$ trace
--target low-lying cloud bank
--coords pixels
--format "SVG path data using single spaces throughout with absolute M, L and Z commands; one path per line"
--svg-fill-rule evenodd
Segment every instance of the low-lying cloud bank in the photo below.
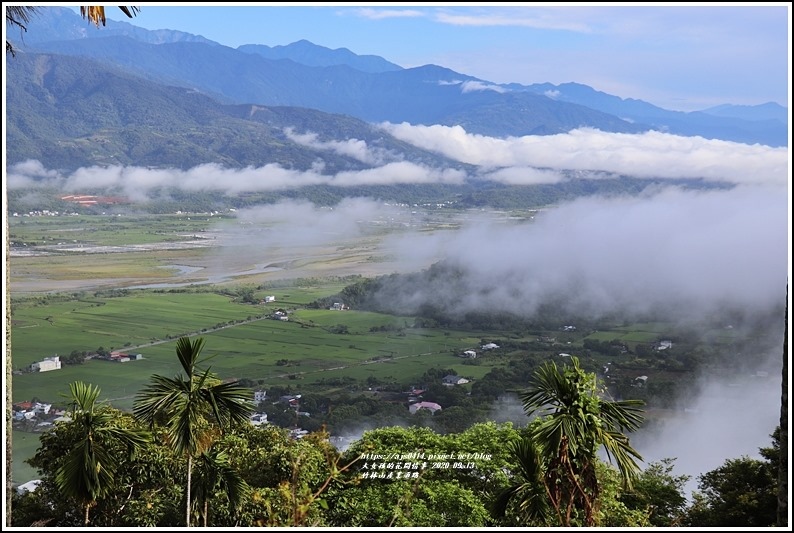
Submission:
M 643 178 L 698 178 L 735 183 L 785 183 L 788 166 L 788 149 L 692 137 L 686 137 L 656 132 L 637 134 L 609 133 L 591 129 L 577 129 L 568 133 L 546 136 L 527 136 L 502 139 L 467 133 L 461 126 L 422 126 L 384 123 L 380 126 L 396 138 L 460 161 L 485 168 L 526 167 L 598 171 L 621 174 Z
M 285 132 L 293 141 L 320 151 L 328 151 L 354 158 L 373 167 L 362 170 L 325 174 L 321 158 L 308 170 L 287 169 L 277 164 L 231 169 L 215 164 L 205 164 L 186 170 L 112 166 L 82 168 L 68 174 L 45 168 L 37 161 L 27 161 L 9 166 L 6 183 L 9 189 L 40 186 L 57 187 L 67 192 L 101 188 L 118 191 L 137 201 L 144 201 L 154 190 L 174 187 L 192 191 L 216 191 L 231 195 L 247 192 L 293 189 L 311 185 L 352 186 L 416 184 L 462 184 L 468 177 L 515 185 L 555 183 L 570 177 L 597 179 L 622 175 L 643 178 L 666 179 L 697 178 L 725 183 L 787 185 L 789 162 L 787 149 L 649 132 L 642 134 L 621 134 L 582 129 L 552 136 L 529 136 L 502 139 L 467 133 L 461 126 L 420 126 L 384 123 L 380 127 L 398 139 L 476 167 L 470 175 L 460 169 L 440 169 L 407 161 L 358 139 L 322 141 L 313 132 L 297 133 L 291 130 Z
M 636 197 L 580 199 L 540 213 L 531 224 L 504 224 L 480 220 L 451 235 L 446 232 L 399 237 L 393 245 L 405 258 L 444 257 L 463 274 L 446 285 L 442 279 L 413 293 L 404 291 L 401 303 L 415 308 L 424 304 L 443 305 L 462 311 L 484 309 L 532 315 L 541 303 L 550 301 L 567 302 L 570 312 L 595 318 L 621 310 L 636 314 L 672 306 L 689 315 L 715 312 L 726 307 L 739 307 L 751 312 L 783 304 L 788 262 L 787 200 L 777 187 L 742 187 L 726 190 L 698 192 L 667 188 Z

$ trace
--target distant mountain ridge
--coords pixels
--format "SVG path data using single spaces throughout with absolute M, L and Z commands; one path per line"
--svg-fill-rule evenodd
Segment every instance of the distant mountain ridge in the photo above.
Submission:
M 8 40 L 15 44 L 15 48 L 24 49 L 27 45 L 50 41 L 63 41 L 81 39 L 100 39 L 112 36 L 126 36 L 142 42 L 154 44 L 161 44 L 177 42 L 197 42 L 216 45 L 219 44 L 201 36 L 175 30 L 148 30 L 123 21 L 118 21 L 108 18 L 105 26 L 96 27 L 79 16 L 76 12 L 69 8 L 54 6 L 38 6 L 39 10 L 31 19 L 27 31 L 20 33 L 15 30 L 9 30 L 7 36 Z M 107 14 L 112 17 L 112 10 L 108 9 Z
M 248 44 L 239 46 L 237 50 L 247 53 L 255 53 L 267 59 L 288 59 L 307 66 L 320 67 L 346 65 L 363 72 L 371 72 L 375 73 L 402 70 L 402 67 L 388 61 L 381 57 L 373 55 L 357 55 L 346 48 L 341 48 L 333 50 L 314 44 L 307 40 L 301 40 L 285 46 L 277 46 L 271 47 L 259 44 Z
M 788 121 L 788 109 L 774 102 L 769 102 L 753 106 L 743 105 L 737 105 L 725 104 L 709 108 L 702 111 L 704 113 L 720 116 L 738 118 L 749 120 L 778 120 L 784 123 Z
M 760 143 L 775 146 L 787 146 L 788 128 L 787 109 L 775 103 L 769 103 L 756 106 L 741 106 L 727 105 L 719 106 L 702 111 L 686 112 L 667 110 L 641 100 L 625 99 L 598 91 L 586 85 L 575 83 L 567 83 L 556 85 L 549 83 L 527 85 L 509 84 L 504 87 L 519 91 L 524 90 L 543 95 L 556 100 L 580 104 L 607 113 L 613 114 L 636 123 L 646 124 L 655 129 L 685 136 L 697 135 L 709 138 L 716 138 L 747 143 Z
M 8 165 L 35 158 L 48 168 L 71 171 L 86 166 L 128 165 L 188 169 L 200 164 L 213 163 L 229 168 L 260 167 L 270 164 L 303 171 L 311 169 L 321 160 L 327 173 L 371 168 L 372 164 L 350 155 L 297 142 L 285 132 L 290 128 L 298 134 L 315 133 L 319 141 L 358 139 L 380 154 L 381 164 L 405 160 L 430 167 L 462 168 L 466 165 L 410 145 L 363 121 L 346 115 L 333 115 L 308 108 L 274 107 L 222 104 L 194 90 L 157 84 L 130 74 L 119 68 L 102 66 L 87 58 L 18 52 L 7 68 L 8 85 L 6 98 L 9 109 L 6 125 L 6 154 Z
M 467 131 L 496 137 L 563 133 L 584 126 L 606 131 L 633 133 L 655 130 L 684 135 L 778 146 L 788 145 L 787 112 L 761 110 L 719 106 L 708 112 L 682 112 L 666 110 L 640 100 L 619 98 L 580 84 L 495 84 L 434 65 L 405 69 L 376 56 L 359 56 L 346 49 L 331 50 L 304 40 L 285 46 L 270 47 L 252 44 L 233 49 L 197 36 L 169 30 L 147 31 L 127 23 L 108 21 L 108 28 L 86 28 L 86 22 L 69 8 L 47 8 L 31 22 L 29 34 L 37 37 L 25 40 L 25 46 L 32 51 L 87 57 L 125 70 L 152 81 L 199 90 L 221 102 L 303 107 L 352 116 L 371 122 L 387 121 L 464 126 Z

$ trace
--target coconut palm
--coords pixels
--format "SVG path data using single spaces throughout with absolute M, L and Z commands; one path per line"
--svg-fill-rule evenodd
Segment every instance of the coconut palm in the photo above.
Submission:
M 109 494 L 115 487 L 116 474 L 119 463 L 116 453 L 120 444 L 125 446 L 131 455 L 148 440 L 148 434 L 143 430 L 120 427 L 117 422 L 117 413 L 107 409 L 98 408 L 97 401 L 100 391 L 98 387 L 78 381 L 70 384 L 72 406 L 71 411 L 72 424 L 78 428 L 78 439 L 56 472 L 55 478 L 56 486 L 64 496 L 74 498 L 84 506 L 84 525 L 88 525 L 90 508 L 100 499 Z
M 187 460 L 186 507 L 186 525 L 190 527 L 191 492 L 193 460 L 210 446 L 217 432 L 230 429 L 236 424 L 246 422 L 253 411 L 250 390 L 238 386 L 236 381 L 223 383 L 208 368 L 202 371 L 198 369 L 199 357 L 204 345 L 204 338 L 197 338 L 193 343 L 187 336 L 177 340 L 176 352 L 185 375 L 180 374 L 172 378 L 156 375 L 152 376 L 151 383 L 138 393 L 133 409 L 134 415 L 151 426 L 157 423 L 163 423 L 170 439 L 170 445 L 176 453 L 185 455 Z
M 632 448 L 624 432 L 638 430 L 643 420 L 640 400 L 608 401 L 600 397 L 595 374 L 582 371 L 578 358 L 572 357 L 570 365 L 564 365 L 562 371 L 554 362 L 546 363 L 538 369 L 532 379 L 530 388 L 520 396 L 526 415 L 539 417 L 529 426 L 529 442 L 518 450 L 516 456 L 522 466 L 533 466 L 542 470 L 543 485 L 550 503 L 562 525 L 570 526 L 574 510 L 583 511 L 585 525 L 594 526 L 599 494 L 596 466 L 599 452 L 603 449 L 608 459 L 616 464 L 626 488 L 630 488 L 633 480 L 641 470 L 635 460 L 642 460 L 640 454 Z

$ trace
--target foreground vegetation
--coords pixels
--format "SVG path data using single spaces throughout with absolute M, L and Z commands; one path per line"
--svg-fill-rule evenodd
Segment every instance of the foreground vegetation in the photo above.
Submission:
M 607 402 L 599 399 L 595 376 L 582 371 L 576 359 L 562 367 L 550 362 L 537 372 L 523 399 L 528 413 L 544 406 L 557 406 L 521 429 L 510 423 L 478 423 L 461 432 L 443 435 L 425 427 L 385 427 L 367 432 L 342 453 L 330 443 L 327 432 L 319 431 L 298 439 L 271 425 L 255 427 L 246 421 L 236 382 L 221 383 L 208 368 L 198 368 L 203 339 L 180 338 L 176 351 L 184 372 L 173 379 L 155 376 L 137 398 L 134 415 L 97 403 L 98 389 L 80 382 L 72 384 L 71 420 L 59 423 L 42 436 L 42 445 L 30 462 L 43 474 L 37 489 L 14 496 L 12 526 L 68 526 L 127 527 L 193 525 L 221 527 L 248 526 L 321 526 L 376 527 L 381 526 L 452 527 L 586 525 L 611 527 L 737 525 L 767 526 L 774 524 L 778 448 L 764 450 L 765 462 L 741 458 L 701 477 L 701 492 L 690 507 L 682 491 L 686 476 L 673 476 L 671 459 L 640 469 L 629 456 L 640 457 L 631 447 L 627 434 L 637 427 L 642 415 L 636 402 Z M 596 454 L 602 445 L 616 460 L 617 468 L 602 461 Z

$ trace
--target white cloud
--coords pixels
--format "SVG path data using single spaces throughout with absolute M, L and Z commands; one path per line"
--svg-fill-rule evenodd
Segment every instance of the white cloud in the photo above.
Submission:
M 29 163 L 11 166 L 9 173 L 8 189 L 37 186 L 53 186 L 69 192 L 79 192 L 87 189 L 100 188 L 117 191 L 136 201 L 144 201 L 156 189 L 177 188 L 194 191 L 216 191 L 230 195 L 247 192 L 293 189 L 311 185 L 361 186 L 418 183 L 462 183 L 466 176 L 465 172 L 452 169 L 436 169 L 405 161 L 393 162 L 373 168 L 356 171 L 346 171 L 333 175 L 321 174 L 324 167 L 323 161 L 317 161 L 309 171 L 286 169 L 276 164 L 238 169 L 229 169 L 213 163 L 200 165 L 188 170 L 114 166 L 81 168 L 70 175 L 63 176 L 48 171 L 42 179 L 42 167 Z M 359 147 L 356 143 L 338 143 L 337 149 L 347 148 L 353 150 Z
M 488 180 L 513 185 L 524 185 L 551 184 L 561 182 L 566 177 L 561 172 L 554 170 L 539 169 L 531 167 L 507 167 L 482 174 L 481 177 Z
M 707 180 L 737 183 L 767 183 L 786 185 L 788 177 L 788 149 L 776 148 L 695 137 L 686 137 L 657 132 L 637 134 L 609 133 L 591 129 L 579 129 L 558 135 L 499 138 L 467 133 L 461 126 L 429 126 L 385 123 L 380 125 L 393 136 L 422 148 L 432 150 L 462 162 L 491 168 L 521 166 L 529 166 L 559 169 L 602 171 L 643 178 L 702 178 Z
M 507 26 L 551 30 L 561 30 L 588 34 L 590 30 L 586 24 L 580 23 L 573 23 L 563 17 L 557 17 L 553 10 L 539 11 L 529 12 L 524 8 L 519 8 L 524 10 L 520 16 L 515 10 L 510 14 L 492 13 L 486 13 L 471 15 L 465 15 L 446 12 L 437 12 L 434 18 L 438 22 L 458 26 Z
M 481 91 L 490 90 L 499 93 L 503 93 L 508 92 L 504 88 L 497 85 L 485 83 L 480 81 L 475 81 L 471 80 L 463 83 L 461 89 L 462 93 L 477 91 Z
M 383 9 L 361 8 L 354 11 L 358 16 L 372 20 L 379 20 L 391 18 L 413 18 L 426 16 L 421 11 L 406 9 Z
M 368 147 L 366 141 L 357 139 L 348 139 L 344 141 L 320 141 L 316 133 L 309 132 L 302 134 L 296 134 L 292 128 L 286 128 L 284 132 L 289 139 L 298 144 L 319 150 L 329 150 L 344 156 L 352 157 L 364 163 L 374 165 L 378 165 L 383 163 L 387 156 L 386 150 L 378 149 L 372 149 Z

